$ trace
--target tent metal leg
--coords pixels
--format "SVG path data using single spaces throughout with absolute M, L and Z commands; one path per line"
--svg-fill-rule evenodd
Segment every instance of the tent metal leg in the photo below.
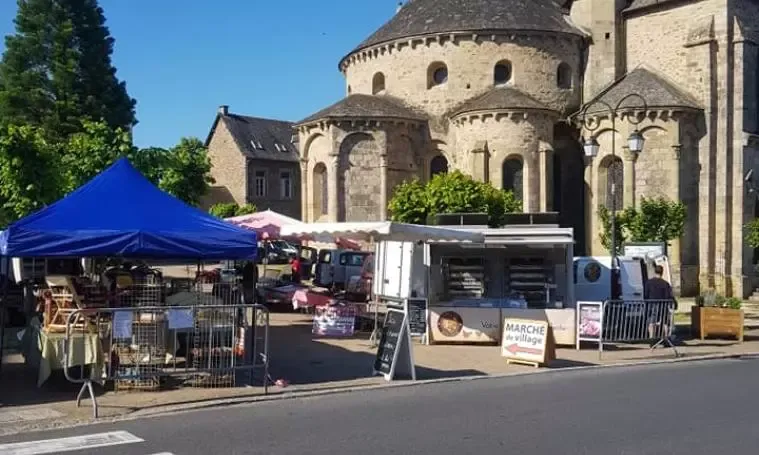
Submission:
M 9 257 L 1 256 L 0 261 L 5 263 L 6 274 L 2 276 L 4 281 L 0 285 L 2 288 L 0 295 L 0 375 L 2 372 L 2 368 L 4 355 L 5 343 L 4 345 L 5 333 L 7 300 L 8 282 L 11 268 L 10 259 Z
M 78 394 L 76 403 L 77 407 L 80 407 L 82 398 L 83 398 L 85 391 L 87 391 L 91 400 L 93 409 L 93 418 L 96 419 L 98 418 L 98 404 L 94 392 L 91 380 L 85 380 Z

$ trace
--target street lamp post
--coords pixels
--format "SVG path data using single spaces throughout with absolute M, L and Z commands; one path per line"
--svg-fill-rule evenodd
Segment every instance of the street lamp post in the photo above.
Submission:
M 585 155 L 590 161 L 589 165 L 592 166 L 592 161 L 598 154 L 600 147 L 597 137 L 593 134 L 601 125 L 601 121 L 597 117 L 602 114 L 608 114 L 611 122 L 611 149 L 612 163 L 616 162 L 616 118 L 622 114 L 627 113 L 627 119 L 632 125 L 636 126 L 641 123 L 644 117 L 639 117 L 635 111 L 647 111 L 647 101 L 640 95 L 636 93 L 631 93 L 622 98 L 613 106 L 599 99 L 586 104 L 574 117 L 579 117 L 582 127 L 592 135 L 588 139 L 582 139 L 582 144 Z M 616 213 L 617 209 L 616 198 L 616 182 L 613 177 L 607 174 L 607 178 L 611 177 L 611 242 L 612 270 L 614 279 L 619 279 L 616 272 L 618 266 L 617 262 Z M 630 151 L 637 154 L 642 151 L 645 140 L 643 136 L 636 128 L 627 140 Z M 628 98 L 638 98 L 643 106 L 621 106 Z M 595 105 L 598 109 L 592 109 Z

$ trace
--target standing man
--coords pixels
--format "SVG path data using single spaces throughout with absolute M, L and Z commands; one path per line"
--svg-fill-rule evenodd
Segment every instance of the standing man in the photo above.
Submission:
M 655 347 L 661 339 L 669 341 L 670 335 L 670 329 L 669 325 L 672 315 L 677 308 L 677 304 L 670 284 L 662 278 L 663 274 L 663 267 L 657 264 L 654 268 L 654 277 L 647 280 L 644 289 L 644 300 L 651 301 L 648 310 L 648 329 L 649 335 L 652 340 L 651 347 Z M 665 307 L 665 301 L 669 303 Z

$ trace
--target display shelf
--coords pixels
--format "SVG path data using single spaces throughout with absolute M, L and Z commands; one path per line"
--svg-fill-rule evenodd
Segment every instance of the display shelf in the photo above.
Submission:
M 483 297 L 486 293 L 484 260 L 477 258 L 468 259 L 456 258 L 451 258 L 444 262 L 445 293 L 448 299 L 457 299 L 465 298 L 478 299 Z
M 505 271 L 506 294 L 516 293 L 521 294 L 527 302 L 529 308 L 545 308 L 550 296 L 550 289 L 555 288 L 554 279 L 554 270 L 552 265 L 547 263 L 543 258 L 512 258 L 508 260 Z

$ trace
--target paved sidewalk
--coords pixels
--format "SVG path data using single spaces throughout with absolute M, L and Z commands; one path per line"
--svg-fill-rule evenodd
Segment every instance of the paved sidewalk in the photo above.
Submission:
M 383 379 L 370 376 L 375 352 L 367 338 L 313 340 L 310 331 L 310 317 L 298 314 L 273 314 L 271 333 L 271 376 L 275 379 L 284 378 L 291 384 L 285 388 L 271 387 L 269 393 L 273 396 L 323 392 L 327 390 L 346 390 L 386 384 Z M 34 387 L 36 372 L 25 370 L 20 356 L 7 357 L 0 379 L 0 435 L 90 422 L 92 409 L 87 398 L 78 409 L 75 402 L 78 387 L 56 375 L 40 389 Z M 207 405 L 226 400 L 232 402 L 260 399 L 264 394 L 261 386 L 223 389 L 182 389 L 157 392 L 117 393 L 98 390 L 101 420 L 115 419 Z M 532 367 L 507 365 L 496 346 L 427 346 L 415 344 L 414 351 L 418 380 L 428 380 L 542 372 Z M 557 360 L 550 365 L 549 370 L 584 366 L 641 363 L 674 359 L 672 349 L 650 350 L 647 345 L 630 346 L 609 346 L 600 358 L 596 346 L 590 346 L 580 351 L 567 347 L 557 349 Z M 759 352 L 759 319 L 753 313 L 747 314 L 745 342 L 710 340 L 703 342 L 691 340 L 678 347 L 683 358 L 696 358 L 703 356 L 736 355 Z

